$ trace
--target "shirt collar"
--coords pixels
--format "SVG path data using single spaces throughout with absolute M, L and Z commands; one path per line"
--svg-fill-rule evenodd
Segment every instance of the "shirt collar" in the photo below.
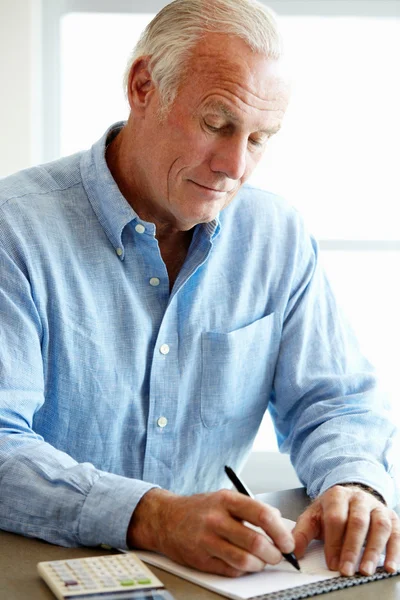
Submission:
M 106 161 L 105 154 L 108 140 L 122 129 L 124 123 L 120 122 L 111 126 L 105 133 L 99 141 L 95 143 L 89 151 L 83 153 L 81 161 L 81 172 L 83 184 L 93 209 L 101 225 L 119 257 L 124 259 L 124 247 L 122 241 L 122 233 L 126 225 L 139 217 L 123 196 L 111 174 Z
M 155 236 L 155 225 L 142 221 L 121 193 L 108 167 L 105 156 L 107 146 L 110 142 L 124 126 L 125 122 L 119 122 L 112 125 L 92 148 L 83 154 L 81 160 L 81 172 L 83 184 L 93 209 L 101 225 L 119 257 L 123 260 L 125 252 L 122 240 L 122 233 L 127 224 L 135 220 L 145 226 L 148 233 Z M 220 228 L 219 214 L 213 221 L 199 225 L 207 237 L 212 240 L 218 235 Z
M 215 239 L 218 235 L 220 231 L 221 227 L 220 219 L 219 218 L 219 213 L 211 222 L 202 224 L 201 227 L 202 225 L 203 230 L 206 235 L 211 241 Z

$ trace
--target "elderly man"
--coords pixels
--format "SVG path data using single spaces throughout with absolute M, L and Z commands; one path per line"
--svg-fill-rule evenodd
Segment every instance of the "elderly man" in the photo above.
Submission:
M 114 125 L 90 151 L 22 172 L 0 182 L 1 245 L 0 450 L 0 527 L 62 545 L 108 545 L 156 550 L 198 569 L 233 576 L 277 563 L 287 551 L 301 556 L 312 538 L 324 538 L 328 566 L 347 575 L 354 573 L 360 553 L 362 573 L 374 573 L 379 553 L 386 548 L 385 569 L 394 572 L 399 561 L 399 524 L 391 506 L 395 500 L 390 448 L 396 432 L 387 417 L 372 373 L 344 323 L 320 267 L 316 244 L 307 234 L 297 213 L 280 199 L 245 185 L 271 137 L 279 130 L 288 102 L 288 87 L 282 68 L 280 40 L 272 14 L 252 0 L 177 0 L 164 8 L 147 28 L 134 53 L 126 78 L 130 112 L 128 122 Z M 268 405 L 282 449 L 288 451 L 300 477 L 315 500 L 299 520 L 293 534 L 287 532 L 277 510 L 225 488 L 224 463 L 239 468 L 246 457 Z M 264 529 L 269 538 L 243 525 L 244 520 Z

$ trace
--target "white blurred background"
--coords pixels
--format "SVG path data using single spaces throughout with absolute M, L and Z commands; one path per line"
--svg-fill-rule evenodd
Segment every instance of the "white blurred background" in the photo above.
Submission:
M 287 57 L 292 68 L 294 91 L 283 130 L 271 144 L 253 179 L 254 184 L 285 196 L 304 216 L 309 229 L 319 240 L 325 265 L 337 295 L 359 337 L 365 353 L 374 362 L 391 397 L 394 418 L 400 423 L 400 403 L 398 382 L 400 326 L 400 111 L 400 0 L 276 0 L 266 3 L 278 13 L 285 37 Z M 0 0 L 0 177 L 22 168 L 89 147 L 111 123 L 127 117 L 127 107 L 122 87 L 122 76 L 128 56 L 140 32 L 151 18 L 166 2 L 123 0 Z M 267 416 L 255 444 L 255 453 L 277 451 L 272 425 Z

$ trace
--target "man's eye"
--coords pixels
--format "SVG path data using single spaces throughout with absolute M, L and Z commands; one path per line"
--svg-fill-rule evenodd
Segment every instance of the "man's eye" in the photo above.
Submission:
M 220 127 L 215 126 L 208 123 L 206 123 L 207 128 L 211 131 L 214 132 L 218 132 L 220 129 Z
M 264 146 L 267 140 L 268 139 L 259 139 L 249 138 L 249 143 L 256 148 L 260 148 Z

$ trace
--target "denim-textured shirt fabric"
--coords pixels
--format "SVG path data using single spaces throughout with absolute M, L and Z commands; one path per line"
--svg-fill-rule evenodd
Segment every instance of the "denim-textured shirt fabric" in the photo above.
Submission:
M 319 263 L 317 246 L 304 229 L 299 214 L 278 197 L 246 186 L 213 223 L 196 225 L 187 258 L 170 293 L 167 271 L 159 250 L 154 224 L 142 221 L 121 194 L 105 162 L 106 135 L 88 151 L 19 173 L 0 181 L 0 528 L 64 545 L 109 545 L 126 548 L 126 532 L 133 510 L 144 493 L 156 485 L 185 495 L 230 486 L 223 469 L 225 463 L 241 471 L 266 409 L 272 413 L 281 450 L 288 452 L 311 497 L 339 482 L 358 481 L 374 487 L 391 505 L 395 500 L 391 455 L 395 432 L 387 414 L 372 371 L 342 317 Z

